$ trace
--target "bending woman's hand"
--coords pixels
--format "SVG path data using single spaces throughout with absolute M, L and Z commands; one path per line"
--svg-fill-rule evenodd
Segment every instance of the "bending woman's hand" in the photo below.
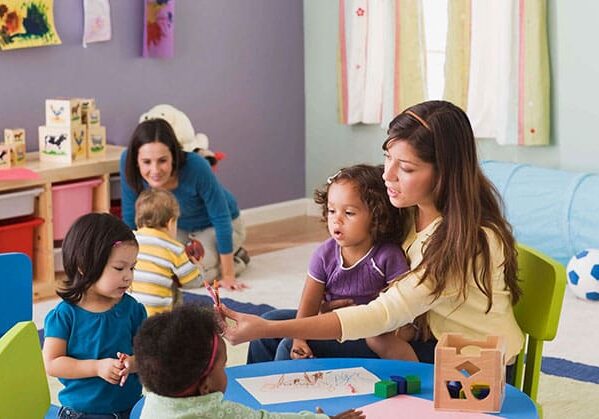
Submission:
M 224 337 L 234 345 L 264 337 L 259 333 L 265 330 L 268 321 L 258 316 L 240 313 L 232 310 L 221 304 L 219 308 L 220 313 L 226 318 L 233 320 L 237 324 L 233 325 L 227 325 L 224 331 Z

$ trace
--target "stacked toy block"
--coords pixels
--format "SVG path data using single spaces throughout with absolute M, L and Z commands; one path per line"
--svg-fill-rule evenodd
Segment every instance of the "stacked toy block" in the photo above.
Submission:
M 490 412 L 500 412 L 505 394 L 505 342 L 502 336 L 489 336 L 483 341 L 468 339 L 459 334 L 444 334 L 436 345 L 435 354 L 434 405 L 436 409 L 457 411 Z
M 80 99 L 82 123 L 86 126 L 87 132 L 87 158 L 92 159 L 102 157 L 104 157 L 106 152 L 106 131 L 105 127 L 101 125 L 100 115 L 100 111 L 96 106 L 94 99 Z
M 4 129 L 4 142 L 0 144 L 0 169 L 4 168 L 8 168 L 25 164 L 26 158 L 25 130 L 21 128 L 14 129 Z
M 420 393 L 421 389 L 421 384 L 420 377 L 413 375 L 402 376 L 396 375 L 392 375 L 389 380 L 383 380 L 375 383 L 375 390 L 374 392 L 377 397 L 384 398 L 392 397 L 398 394 L 413 394 Z
M 46 99 L 46 126 L 39 126 L 39 155 L 41 161 L 54 161 L 70 163 L 72 161 L 105 157 L 106 141 L 105 127 L 100 126 L 99 110 L 95 109 L 95 101 L 91 99 L 70 98 L 72 99 Z

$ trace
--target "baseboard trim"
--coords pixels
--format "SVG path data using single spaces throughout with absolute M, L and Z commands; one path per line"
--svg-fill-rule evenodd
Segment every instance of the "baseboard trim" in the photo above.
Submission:
M 287 201 L 256 207 L 241 210 L 241 214 L 246 226 L 250 226 L 262 224 L 299 216 L 312 215 L 309 211 L 309 205 L 314 202 L 307 198 L 298 199 Z

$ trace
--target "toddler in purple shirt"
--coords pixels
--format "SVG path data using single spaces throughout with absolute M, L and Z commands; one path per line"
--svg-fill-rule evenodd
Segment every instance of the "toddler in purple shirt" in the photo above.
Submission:
M 393 207 L 388 198 L 382 176 L 384 167 L 361 164 L 342 169 L 328 179 L 324 188 L 315 192 L 315 202 L 320 205 L 331 237 L 316 250 L 311 259 L 305 284 L 296 317 L 308 317 L 319 313 L 322 301 L 350 299 L 355 304 L 365 304 L 376 298 L 389 283 L 409 269 L 402 249 L 399 244 L 403 238 L 403 223 L 397 208 Z M 376 356 L 370 349 L 365 340 L 343 343 L 332 341 L 317 342 L 298 339 L 283 339 L 278 346 L 275 359 L 296 359 L 309 357 Z

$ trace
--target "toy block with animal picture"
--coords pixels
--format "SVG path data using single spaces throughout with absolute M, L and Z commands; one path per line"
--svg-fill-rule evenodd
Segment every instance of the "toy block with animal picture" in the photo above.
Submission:
M 75 160 L 82 160 L 86 158 L 87 152 L 87 130 L 85 126 L 81 124 L 72 124 L 71 126 L 65 127 L 53 127 L 43 126 L 39 127 L 39 159 L 42 161 L 51 161 L 69 163 Z
M 7 144 L 0 144 L 0 170 L 4 169 L 8 169 L 11 168 L 12 164 L 11 159 L 11 146 Z
M 21 128 L 14 128 L 12 129 L 4 129 L 4 142 L 7 144 L 25 144 L 25 129 Z
M 106 130 L 104 126 L 88 126 L 87 133 L 87 158 L 92 159 L 105 157 L 106 151 Z
M 47 99 L 45 103 L 46 126 L 51 127 L 67 127 L 73 124 L 81 124 L 81 103 L 79 99 Z
M 23 143 L 13 143 L 8 145 L 10 148 L 10 157 L 12 166 L 23 166 L 26 162 L 26 145 Z
M 96 108 L 95 99 L 91 98 L 79 98 L 80 105 L 81 117 L 81 121 L 84 125 L 89 123 L 88 118 L 89 113 L 95 110 Z
M 434 376 L 434 405 L 436 409 L 443 410 L 479 412 L 500 412 L 505 395 L 505 339 L 500 336 L 487 336 L 486 340 L 478 340 L 468 339 L 460 334 L 448 333 L 442 335 L 435 348 Z
M 89 127 L 100 126 L 100 110 L 98 109 L 93 109 L 89 111 L 88 111 L 85 118 L 87 126 Z

